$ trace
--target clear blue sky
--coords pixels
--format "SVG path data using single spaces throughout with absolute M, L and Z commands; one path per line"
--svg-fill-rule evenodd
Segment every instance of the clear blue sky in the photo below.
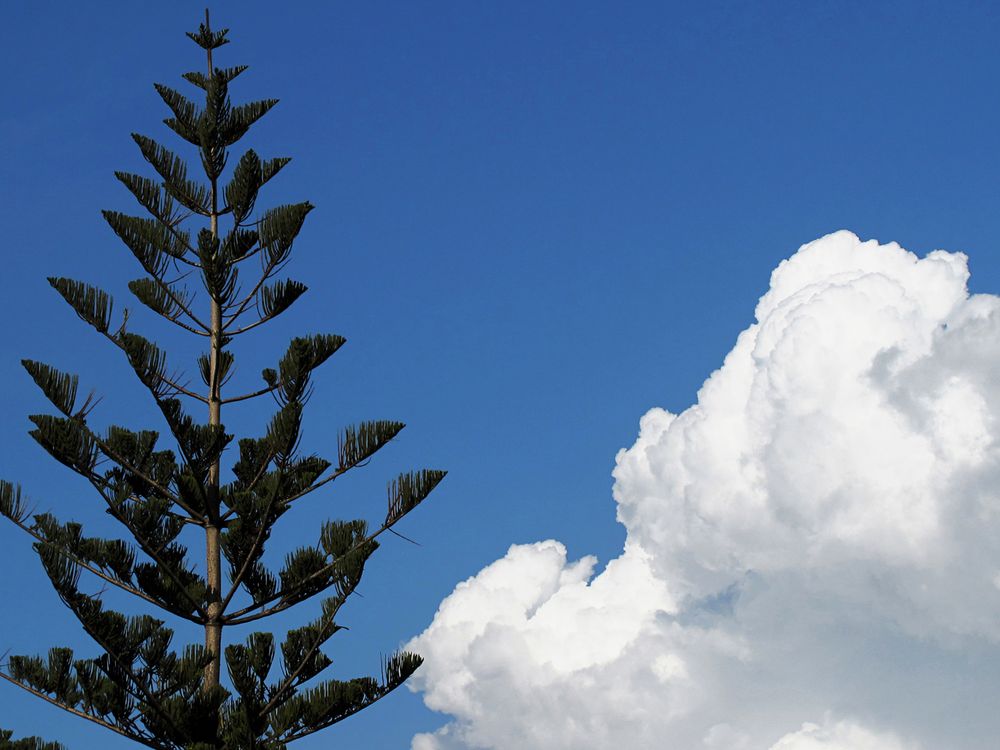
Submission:
M 295 158 L 261 203 L 307 199 L 315 204 L 288 272 L 313 290 L 285 318 L 247 339 L 238 378 L 252 385 L 293 334 L 326 331 L 344 334 L 349 342 L 318 375 L 304 445 L 329 454 L 340 425 L 367 418 L 401 418 L 409 428 L 363 472 L 282 521 L 273 546 L 278 555 L 297 539 L 312 541 L 322 517 L 384 514 L 382 483 L 399 471 L 423 466 L 449 468 L 449 478 L 400 529 L 422 546 L 389 538 L 342 622 L 353 628 L 330 641 L 340 675 L 378 668 L 378 655 L 421 631 L 454 585 L 503 554 L 510 544 L 554 537 L 568 543 L 571 555 L 617 555 L 625 533 L 614 522 L 610 472 L 616 450 L 633 442 L 639 416 L 654 405 L 682 410 L 746 325 L 772 268 L 801 244 L 841 227 L 922 253 L 941 247 L 970 253 L 974 290 L 996 292 L 1000 284 L 1000 9 L 988 2 L 569 3 L 534 2 L 327 3 L 214 3 L 212 20 L 233 30 L 219 62 L 252 66 L 233 86 L 234 99 L 276 96 L 282 100 L 249 139 L 262 155 Z M 29 356 L 75 372 L 105 397 L 94 419 L 140 427 L 156 421 L 126 365 L 50 291 L 44 277 L 61 274 L 99 283 L 127 302 L 126 282 L 140 272 L 99 216 L 99 209 L 133 207 L 112 170 L 143 170 L 130 131 L 170 140 L 153 81 L 181 87 L 180 72 L 202 67 L 200 51 L 183 35 L 200 21 L 203 3 L 46 3 L 8 6 L 0 33 L 5 76 L 1 129 L 4 249 L 0 476 L 22 482 L 39 507 L 107 531 L 97 499 L 26 437 L 27 415 L 46 408 L 18 361 Z M 2 527 L 0 650 L 22 653 L 87 642 L 49 588 L 25 538 Z M 406 691 L 300 746 L 398 748 L 442 723 Z M 2 685 L 0 726 L 66 741 L 74 748 L 127 745 Z M 178 351 L 172 362 L 191 371 L 188 344 L 139 314 L 136 328 Z M 267 413 L 247 406 L 226 421 L 238 431 L 258 431 Z M 179 626 L 179 642 L 201 638 Z

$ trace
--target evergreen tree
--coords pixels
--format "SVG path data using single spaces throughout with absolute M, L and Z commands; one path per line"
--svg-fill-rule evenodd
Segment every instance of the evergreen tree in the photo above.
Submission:
M 228 88 L 246 67 L 215 68 L 212 52 L 228 42 L 226 30 L 214 31 L 206 20 L 190 38 L 206 52 L 207 70 L 183 74 L 205 100 L 200 106 L 169 86 L 154 86 L 171 112 L 165 125 L 197 150 L 205 179 L 191 178 L 186 162 L 152 139 L 135 133 L 133 138 L 158 178 L 120 172 L 115 175 L 147 212 L 141 217 L 105 210 L 104 218 L 138 261 L 145 275 L 128 286 L 141 303 L 187 333 L 204 338 L 207 350 L 197 361 L 204 389 L 192 388 L 169 370 L 164 350 L 129 327 L 127 311 L 116 321 L 112 297 L 97 287 L 64 277 L 48 280 L 81 319 L 122 354 L 161 412 L 175 449 L 163 448 L 157 431 L 114 426 L 101 431 L 90 424 L 95 398 L 78 399 L 78 377 L 28 359 L 22 364 L 58 413 L 33 415 L 31 435 L 51 456 L 86 479 L 102 499 L 108 513 L 128 531 L 127 540 L 88 537 L 78 523 L 61 521 L 49 513 L 32 514 L 19 486 L 0 481 L 0 513 L 29 535 L 53 588 L 103 653 L 95 658 L 77 658 L 69 648 L 51 648 L 46 656 L 11 656 L 0 668 L 0 677 L 49 702 L 148 747 L 195 750 L 261 748 L 275 750 L 357 713 L 399 686 L 420 664 L 419 656 L 398 652 L 383 661 L 381 678 L 314 681 L 332 663 L 322 647 L 338 631 L 337 612 L 360 583 L 365 563 L 377 548 L 377 538 L 421 502 L 445 474 L 428 470 L 403 474 L 389 484 L 385 521 L 372 530 L 363 520 L 326 522 L 316 542 L 292 551 L 276 573 L 262 561 L 274 524 L 298 501 L 369 459 L 404 427 L 397 421 L 370 421 L 343 430 L 334 461 L 299 452 L 300 430 L 313 372 L 345 343 L 340 335 L 322 334 L 294 338 L 276 366 L 262 371 L 263 387 L 236 395 L 225 394 L 235 361 L 230 346 L 238 337 L 286 311 L 307 289 L 300 281 L 278 279 L 312 205 L 306 202 L 257 211 L 258 192 L 289 162 L 287 158 L 264 159 L 247 149 L 224 178 L 231 149 L 277 101 L 269 99 L 234 106 Z M 205 643 L 172 650 L 173 633 L 160 618 L 119 614 L 79 587 L 81 576 L 92 576 L 203 630 Z M 224 481 L 219 462 L 233 438 L 222 424 L 222 406 L 260 397 L 273 397 L 278 407 L 263 436 L 240 439 L 230 481 Z M 288 632 L 278 649 L 270 632 L 254 632 L 243 642 L 224 646 L 224 629 L 268 618 L 312 597 L 322 597 L 318 618 Z M 49 750 L 60 747 L 34 738 L 12 741 L 10 732 L 0 731 L 0 749 Z M 204 569 L 192 565 L 181 532 L 195 530 Z M 183 398 L 208 411 L 206 424 L 186 411 Z M 200 279 L 204 289 L 197 294 L 182 282 L 187 277 Z M 228 672 L 228 689 L 220 679 L 223 661 Z

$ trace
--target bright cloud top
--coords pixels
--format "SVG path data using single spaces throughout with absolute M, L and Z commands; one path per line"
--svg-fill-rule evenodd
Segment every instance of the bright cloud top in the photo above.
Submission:
M 995 709 L 982 699 L 1000 686 L 1000 376 L 1000 297 L 968 294 L 966 256 L 937 251 L 921 259 L 894 244 L 880 245 L 840 231 L 804 246 L 775 270 L 752 324 L 699 392 L 697 403 L 677 416 L 655 408 L 642 417 L 637 443 L 617 456 L 614 496 L 628 535 L 624 553 L 594 578 L 594 558 L 568 563 L 564 546 L 554 541 L 512 547 L 508 554 L 456 588 L 424 633 L 407 645 L 427 658 L 414 680 L 429 707 L 455 717 L 443 730 L 414 738 L 413 750 L 457 748 L 602 750 L 609 747 L 741 750 L 985 750 L 996 737 Z

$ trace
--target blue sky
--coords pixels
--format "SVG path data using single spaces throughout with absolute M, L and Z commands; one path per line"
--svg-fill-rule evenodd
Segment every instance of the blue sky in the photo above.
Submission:
M 577 557 L 614 558 L 625 540 L 611 500 L 613 457 L 635 440 L 638 418 L 651 407 L 683 410 L 747 325 L 772 269 L 805 242 L 842 228 L 923 254 L 940 247 L 969 253 L 973 291 L 997 291 L 998 263 L 1000 12 L 990 3 L 580 3 L 296 3 L 285 11 L 264 3 L 216 3 L 212 20 L 232 29 L 221 63 L 251 65 L 232 91 L 236 99 L 276 96 L 282 101 L 248 138 L 261 154 L 295 159 L 262 203 L 307 199 L 315 204 L 288 272 L 312 288 L 288 316 L 247 339 L 243 383 L 280 355 L 289 336 L 308 331 L 342 333 L 349 343 L 318 373 L 305 446 L 323 454 L 341 425 L 367 418 L 399 418 L 410 425 L 368 468 L 285 522 L 274 549 L 314 537 L 317 522 L 330 515 L 380 515 L 383 482 L 407 467 L 447 467 L 450 477 L 400 529 L 421 546 L 390 538 L 370 567 L 362 593 L 342 618 L 352 629 L 330 643 L 345 672 L 377 668 L 378 656 L 423 630 L 454 585 L 505 554 L 509 545 L 556 537 Z M 124 366 L 48 289 L 46 275 L 65 275 L 102 284 L 126 303 L 125 282 L 140 274 L 98 212 L 132 207 L 112 171 L 144 169 L 129 132 L 169 139 L 153 81 L 181 86 L 180 72 L 202 67 L 197 48 L 183 35 L 200 21 L 202 4 L 52 3 L 12 6 L 1 29 L 7 101 L 1 116 L 6 261 L 0 312 L 4 326 L 1 476 L 20 481 L 40 506 L 105 529 L 97 501 L 28 439 L 26 414 L 46 408 L 18 361 L 29 356 L 75 372 L 105 396 L 96 417 L 110 422 L 155 419 Z M 6 563 L 0 648 L 22 653 L 84 640 L 45 582 L 25 540 L 9 527 L 0 532 Z M 443 722 L 402 690 L 397 696 L 301 746 L 335 741 L 390 748 Z M 2 726 L 86 747 L 102 734 L 9 688 L 3 694 Z M 144 333 L 175 349 L 181 367 L 189 344 L 140 315 Z M 231 417 L 236 429 L 258 430 L 267 414 L 250 406 Z

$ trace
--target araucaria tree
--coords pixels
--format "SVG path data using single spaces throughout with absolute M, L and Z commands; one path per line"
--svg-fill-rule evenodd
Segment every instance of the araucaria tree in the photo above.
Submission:
M 166 449 L 157 431 L 121 426 L 99 429 L 90 422 L 96 399 L 78 399 L 78 378 L 29 359 L 22 364 L 58 413 L 31 416 L 33 438 L 53 457 L 86 479 L 103 501 L 107 513 L 128 532 L 122 540 L 87 537 L 79 524 L 32 512 L 17 485 L 0 482 L 0 512 L 31 537 L 45 571 L 58 594 L 102 652 L 97 658 L 76 658 L 69 648 L 52 648 L 45 657 L 10 656 L 0 668 L 2 678 L 63 709 L 149 747 L 193 750 L 261 748 L 275 750 L 361 711 L 401 684 L 420 664 L 419 656 L 400 652 L 383 660 L 381 678 L 315 679 L 332 663 L 323 646 L 338 631 L 337 612 L 356 589 L 379 536 L 420 503 L 443 477 L 445 472 L 425 470 L 403 474 L 389 484 L 385 521 L 372 529 L 362 520 L 326 522 L 315 541 L 288 554 L 277 572 L 262 559 L 274 524 L 299 501 L 364 462 L 402 430 L 401 422 L 372 421 L 343 429 L 333 461 L 300 453 L 300 429 L 313 371 L 339 349 L 345 339 L 329 333 L 294 338 L 274 368 L 264 369 L 262 386 L 242 393 L 227 386 L 234 371 L 233 345 L 245 334 L 284 313 L 307 289 L 301 282 L 276 278 L 289 261 L 292 245 L 312 207 L 308 202 L 258 210 L 258 193 L 287 164 L 287 158 L 263 159 L 248 149 L 227 169 L 232 148 L 276 102 L 271 99 L 236 105 L 230 103 L 229 86 L 246 67 L 215 68 L 212 53 L 227 42 L 226 30 L 213 31 L 207 19 L 190 38 L 206 52 L 207 68 L 182 76 L 199 91 L 199 104 L 163 84 L 154 87 L 172 112 L 165 125 L 197 151 L 204 178 L 193 179 L 185 161 L 149 137 L 132 135 L 157 178 L 120 172 L 115 175 L 146 211 L 142 217 L 106 210 L 103 217 L 141 266 L 144 276 L 128 284 L 133 295 L 145 306 L 188 334 L 203 338 L 205 350 L 196 363 L 204 389 L 173 373 L 162 349 L 130 328 L 127 312 L 116 318 L 111 296 L 95 286 L 65 278 L 49 278 L 50 283 L 81 319 L 122 356 L 151 395 L 172 437 Z M 100 595 L 83 592 L 80 579 L 92 576 L 103 590 L 112 585 L 142 601 L 140 606 L 202 628 L 205 642 L 173 650 L 173 631 L 151 614 L 128 616 L 105 607 Z M 224 476 L 220 461 L 233 441 L 222 420 L 227 406 L 259 397 L 278 404 L 263 436 L 238 439 L 230 475 Z M 278 639 L 265 630 L 225 646 L 232 627 L 264 620 L 314 597 L 321 597 L 318 618 Z M 35 739 L 11 741 L 9 731 L 0 731 L 0 748 L 58 747 Z M 195 539 L 201 563 L 192 563 L 187 540 Z M 205 422 L 193 416 L 192 407 L 208 416 Z

